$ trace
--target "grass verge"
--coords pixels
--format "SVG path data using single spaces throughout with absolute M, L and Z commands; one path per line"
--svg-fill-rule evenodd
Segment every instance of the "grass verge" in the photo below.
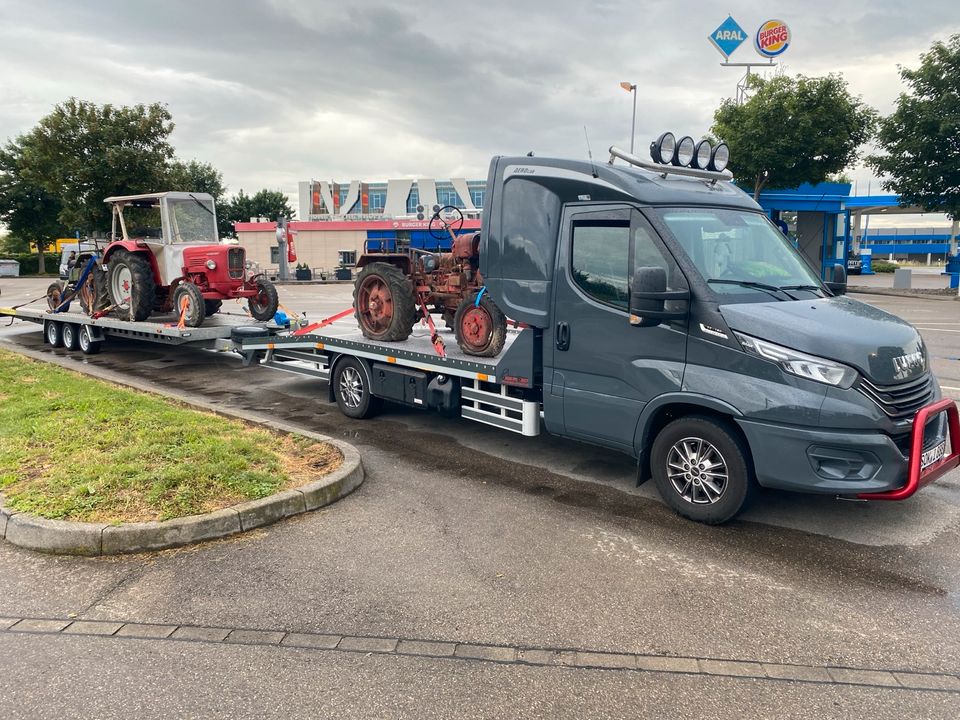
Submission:
M 7 507 L 48 518 L 94 522 L 126 522 L 160 520 L 204 513 L 301 485 L 338 468 L 343 459 L 336 447 L 298 436 L 283 435 L 189 408 L 154 395 L 129 390 L 0 349 L 0 487 Z

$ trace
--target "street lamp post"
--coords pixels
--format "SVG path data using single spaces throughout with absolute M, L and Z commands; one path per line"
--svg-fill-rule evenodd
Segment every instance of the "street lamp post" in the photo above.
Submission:
M 629 92 L 633 92 L 633 109 L 631 125 L 631 130 L 630 153 L 634 154 L 635 123 L 636 115 L 637 89 L 637 85 L 629 82 L 624 81 L 620 83 L 621 88 Z

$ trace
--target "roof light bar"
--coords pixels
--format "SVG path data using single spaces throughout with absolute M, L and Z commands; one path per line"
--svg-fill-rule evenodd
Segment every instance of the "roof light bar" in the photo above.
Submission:
M 610 157 L 609 164 L 612 165 L 617 158 L 637 167 L 663 175 L 672 174 L 699 178 L 715 182 L 732 180 L 732 174 L 725 170 L 719 171 L 647 161 L 612 145 L 609 149 Z

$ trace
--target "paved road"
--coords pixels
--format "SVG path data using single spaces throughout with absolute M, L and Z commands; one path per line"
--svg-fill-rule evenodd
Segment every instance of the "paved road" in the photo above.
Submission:
M 357 444 L 369 476 L 361 490 L 331 508 L 234 539 L 156 555 L 106 559 L 50 558 L 0 544 L 0 617 L 86 620 L 225 628 L 206 642 L 111 637 L 0 631 L 0 716 L 397 717 L 958 717 L 960 694 L 917 686 L 950 688 L 960 667 L 960 479 L 955 475 L 902 504 L 861 504 L 767 492 L 747 515 L 723 529 L 684 522 L 665 508 L 648 487 L 634 488 L 630 459 L 548 436 L 528 440 L 472 424 L 393 407 L 373 421 L 349 421 L 327 402 L 324 384 L 256 368 L 243 370 L 232 356 L 128 343 L 90 358 L 47 350 L 32 325 L 4 329 L 0 341 L 31 348 L 83 372 L 114 373 L 175 392 L 201 394 L 225 405 L 262 411 Z M 535 665 L 493 657 L 468 659 L 286 646 L 269 642 L 230 644 L 250 630 L 461 643 L 557 652 L 572 662 Z M 942 385 L 960 388 L 960 331 L 956 302 L 863 296 L 922 325 Z M 345 286 L 283 288 L 283 302 L 320 318 L 350 304 Z M 2 284 L 3 304 L 38 293 L 35 280 Z M 629 669 L 597 668 L 595 652 L 634 657 Z M 673 670 L 645 670 L 643 657 L 682 658 Z M 812 681 L 774 679 L 784 664 L 808 674 Z M 754 670 L 711 664 L 711 660 L 747 661 Z M 859 668 L 852 681 L 838 666 Z M 887 670 L 926 674 L 895 677 Z

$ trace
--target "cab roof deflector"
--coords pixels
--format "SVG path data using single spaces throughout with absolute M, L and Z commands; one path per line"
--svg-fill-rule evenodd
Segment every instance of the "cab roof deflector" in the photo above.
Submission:
M 725 170 L 720 172 L 681 166 L 667 165 L 645 160 L 612 145 L 609 149 L 610 157 L 608 164 L 613 165 L 615 159 L 618 158 L 634 166 L 663 175 L 674 174 L 714 181 L 732 181 L 732 172 Z

